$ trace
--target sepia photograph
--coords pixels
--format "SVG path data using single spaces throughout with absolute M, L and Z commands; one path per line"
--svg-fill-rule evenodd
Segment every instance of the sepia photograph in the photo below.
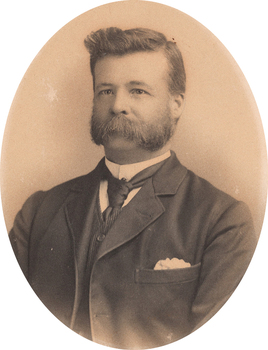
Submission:
M 248 6 L 228 4 L 215 5 L 212 1 L 204 1 L 203 6 L 192 0 L 187 4 L 164 1 L 158 2 L 129 0 L 116 2 L 100 2 L 63 5 L 62 1 L 41 5 L 26 0 L 27 10 L 14 1 L 17 9 L 4 5 L 7 34 L 4 44 L 2 95 L 6 98 L 2 110 L 1 192 L 2 208 L 2 260 L 4 325 L 5 340 L 9 347 L 46 348 L 88 348 L 149 349 L 163 346 L 193 348 L 203 342 L 206 349 L 264 345 L 265 326 L 262 321 L 267 309 L 265 276 L 266 264 L 263 253 L 267 247 L 267 224 L 265 219 L 268 169 L 265 136 L 267 128 L 264 99 L 267 71 L 263 44 L 267 38 L 262 10 L 263 2 L 257 1 L 254 11 Z

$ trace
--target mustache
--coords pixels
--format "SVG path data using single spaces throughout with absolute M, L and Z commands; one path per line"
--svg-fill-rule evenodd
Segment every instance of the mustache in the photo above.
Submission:
M 119 134 L 123 137 L 127 138 L 128 140 L 132 140 L 136 137 L 141 137 L 140 133 L 145 124 L 139 120 L 133 120 L 127 117 L 122 113 L 114 115 L 109 118 L 105 118 L 105 122 L 100 122 L 98 117 L 93 113 L 91 121 L 91 131 L 95 136 L 94 138 L 105 140 L 115 134 Z
M 169 114 L 165 114 L 156 121 L 152 122 L 145 121 L 137 118 L 133 119 L 121 113 L 114 115 L 109 115 L 101 121 L 100 119 L 93 109 L 91 121 L 91 133 L 92 141 L 99 145 L 104 145 L 112 137 L 117 135 L 129 141 L 134 141 L 140 148 L 150 151 L 156 151 L 163 147 L 172 136 L 175 129 L 175 125 Z

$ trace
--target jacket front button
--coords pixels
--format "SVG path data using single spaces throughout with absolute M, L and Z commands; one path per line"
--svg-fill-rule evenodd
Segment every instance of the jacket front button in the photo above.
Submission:
M 106 236 L 103 234 L 101 234 L 97 236 L 97 241 L 102 242 L 105 238 Z

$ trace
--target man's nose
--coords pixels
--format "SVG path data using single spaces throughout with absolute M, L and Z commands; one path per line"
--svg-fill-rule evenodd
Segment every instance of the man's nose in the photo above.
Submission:
M 121 113 L 125 115 L 129 114 L 130 112 L 129 99 L 127 93 L 122 91 L 117 91 L 114 97 L 113 104 L 111 108 L 111 112 L 116 115 Z

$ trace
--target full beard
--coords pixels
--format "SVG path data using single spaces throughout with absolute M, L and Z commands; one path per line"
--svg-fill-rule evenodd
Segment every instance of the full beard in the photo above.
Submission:
M 105 122 L 101 122 L 97 115 L 93 110 L 91 121 L 91 136 L 96 145 L 103 145 L 109 142 L 110 137 L 118 136 L 122 137 L 126 140 L 135 142 L 136 146 L 142 149 L 152 152 L 156 151 L 164 147 L 165 145 L 173 135 L 176 127 L 176 121 L 174 121 L 169 110 L 162 116 L 155 119 L 154 124 L 137 119 L 133 120 L 127 117 L 123 114 L 120 114 L 113 116 L 109 119 L 105 120 Z

